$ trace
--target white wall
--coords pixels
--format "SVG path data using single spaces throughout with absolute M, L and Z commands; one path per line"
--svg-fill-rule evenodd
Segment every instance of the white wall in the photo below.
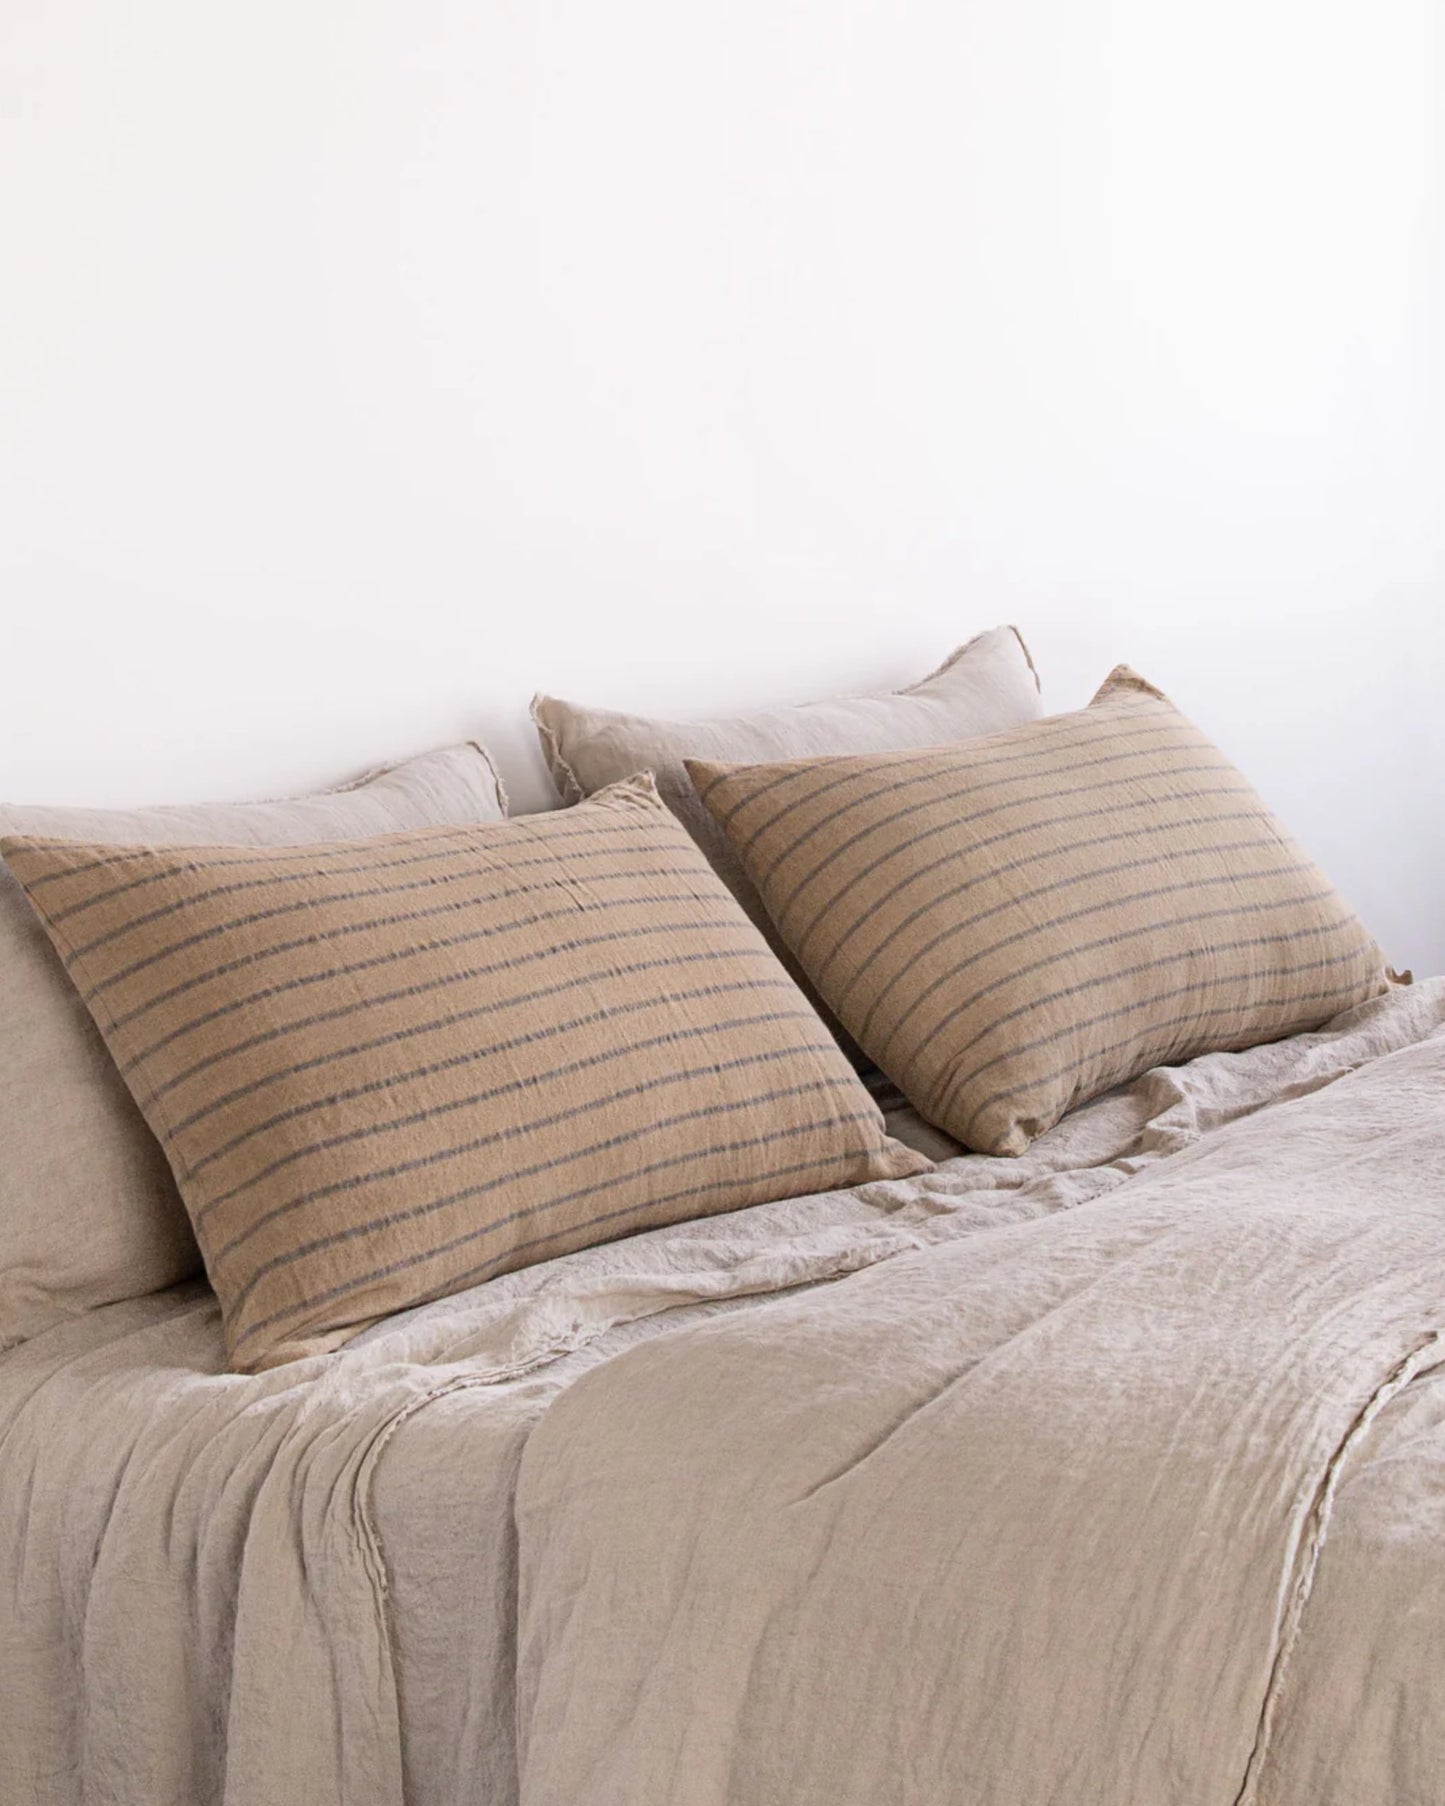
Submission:
M 1445 200 L 1439 0 L 727 0 L 310 0 L 218 6 L 187 0 L 2 0 L 0 32 L 0 792 L 17 799 L 113 801 L 275 791 L 471 732 L 498 746 L 522 806 L 545 794 L 522 708 L 538 685 L 604 702 L 698 710 L 917 674 L 963 636 L 1005 618 L 1023 624 L 1055 706 L 1077 705 L 1116 660 L 1137 663 L 1231 750 L 1355 900 L 1399 964 L 1445 969 L 1445 725 Z

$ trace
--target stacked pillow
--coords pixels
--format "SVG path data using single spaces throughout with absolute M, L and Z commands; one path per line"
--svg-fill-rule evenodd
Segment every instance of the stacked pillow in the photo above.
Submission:
M 1005 626 L 980 634 L 952 653 L 937 670 L 908 688 L 840 697 L 733 717 L 680 722 L 620 713 L 537 695 L 531 710 L 550 772 L 564 801 L 571 804 L 643 769 L 653 772 L 659 792 L 790 970 L 808 987 L 729 841 L 699 802 L 684 765 L 687 759 L 751 763 L 846 754 L 861 755 L 952 744 L 1035 720 L 1041 713 L 1040 687 L 1028 650 L 1016 628 Z M 867 1065 L 850 1046 L 856 1064 Z
M 859 755 L 950 744 L 1036 720 L 1042 712 L 1039 683 L 1028 651 L 1016 627 L 998 627 L 974 638 L 953 652 L 936 670 L 909 687 L 833 698 L 730 717 L 679 722 L 575 704 L 542 694 L 533 697 L 532 713 L 548 768 L 565 803 L 574 803 L 640 771 L 651 771 L 661 795 L 759 926 L 771 934 L 771 924 L 754 887 L 728 841 L 699 802 L 684 765 L 688 759 L 754 763 L 844 754 Z
M 157 1093 L 142 1069 L 161 1057 L 134 1046 L 120 1057 L 130 1086 L 142 1090 L 144 1116 L 46 938 L 44 899 L 52 873 L 38 871 L 36 841 L 62 839 L 89 847 L 93 874 L 108 869 L 110 846 L 132 864 L 176 845 L 201 849 L 153 878 L 182 910 L 180 887 L 242 847 L 301 848 L 288 869 L 302 873 L 335 845 L 397 831 L 502 821 L 506 806 L 490 761 L 480 748 L 463 746 L 375 774 L 344 791 L 280 802 L 124 811 L 0 808 L 0 834 L 30 845 L 38 909 L 31 911 L 12 875 L 0 869 L 0 1142 L 7 1154 L 0 1176 L 0 1351 L 88 1308 L 165 1288 L 198 1272 L 203 1260 L 187 1214 L 198 1184 L 164 1116 L 167 1092 Z M 1014 630 L 1000 629 L 969 642 L 931 676 L 904 691 L 856 696 L 687 728 L 537 699 L 535 711 L 561 787 L 572 801 L 653 764 L 673 807 L 746 895 L 746 882 L 693 796 L 681 762 L 686 753 L 769 756 L 947 742 L 1038 716 L 1038 687 L 1026 650 Z M 855 1161 L 846 1141 L 842 1160 L 799 1159 L 788 1189 L 927 1164 L 897 1149 Z M 727 1206 L 757 1193 L 759 1173 L 699 1192 L 698 1210 Z M 269 1023 L 278 1002 L 264 985 L 256 999 L 240 999 L 230 1017 Z M 628 1207 L 596 1222 L 597 1234 L 621 1233 L 647 1216 Z M 113 1051 L 132 1031 L 106 1012 L 103 993 L 91 993 Z M 213 939 L 238 947 L 251 924 L 216 923 Z M 267 889 L 273 877 L 264 859 L 234 882 Z M 597 866 L 577 857 L 574 882 L 601 890 Z M 560 1250 L 561 1237 L 537 1237 L 535 1259 Z M 288 1347 L 306 1343 L 307 1324 L 287 1322 Z M 219 1077 L 219 1060 L 185 1081 L 196 1087 Z M 139 884 L 105 905 L 118 910 L 148 890 Z M 778 982 L 753 946 L 743 963 Z M 735 940 L 736 922 L 720 925 L 719 954 Z M 316 1324 L 315 1346 L 345 1332 Z M 240 978 L 250 955 L 220 962 Z M 691 881 L 716 886 L 694 857 Z M 271 1358 L 258 1336 L 245 1358 Z M 336 898 L 307 898 L 320 917 Z M 389 1071 L 381 1061 L 371 1078 L 383 1090 Z M 820 1057 L 831 1070 L 836 1058 L 825 1037 Z M 758 920 L 767 921 L 755 896 L 745 895 Z M 351 974 L 346 982 L 369 987 L 371 977 Z M 862 1108 L 849 1083 L 849 1109 Z M 386 959 L 410 955 L 389 945 Z M 876 1110 L 865 1117 L 876 1137 Z
M 826 1008 L 936 1129 L 983 1153 L 1017 1154 L 1070 1108 L 1151 1066 L 1309 1029 L 1386 987 L 1380 950 L 1232 766 L 1158 691 L 1121 666 L 1085 711 L 1040 720 L 1036 679 L 1016 633 L 981 635 L 914 689 L 682 727 L 537 699 L 536 720 L 572 809 L 509 822 L 491 764 L 477 747 L 454 748 L 372 776 L 348 790 L 286 802 L 130 813 L 0 810 L 0 1138 L 0 1349 L 93 1306 L 163 1288 L 204 1266 L 220 1299 L 231 1364 L 248 1371 L 330 1350 L 376 1319 L 520 1266 L 684 1218 L 925 1171 L 930 1161 L 896 1140 L 822 1019 L 771 949 L 783 947 Z
M 160 1290 L 200 1271 L 200 1254 L 165 1159 L 105 1050 L 105 1046 L 20 888 L 0 865 L 0 1293 L 0 1351 L 95 1306 Z M 477 746 L 463 744 L 372 773 L 343 789 L 281 801 L 114 810 L 0 806 L 0 835 L 59 836 L 92 843 L 164 846 L 222 842 L 260 846 L 346 840 L 443 823 L 504 819 L 505 801 L 489 757 Z
M 292 848 L 134 848 L 11 836 L 2 851 L 30 897 L 174 1170 L 221 1304 L 231 1365 L 250 1371 L 328 1349 L 380 1316 L 611 1236 L 721 1210 L 917 1173 L 929 1163 L 886 1136 L 882 1117 L 821 1022 L 644 776 L 560 814 Z

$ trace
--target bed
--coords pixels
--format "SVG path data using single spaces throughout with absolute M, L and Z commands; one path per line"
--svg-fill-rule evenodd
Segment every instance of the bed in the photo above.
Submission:
M 631 1806 L 936 1801 L 1349 1806 L 1445 1798 L 1445 1387 L 1440 1384 L 1445 1307 L 1445 981 L 1393 990 L 1307 1035 L 1158 1068 L 1072 1112 L 1016 1159 L 959 1153 L 923 1174 L 667 1226 L 526 1268 L 379 1323 L 339 1351 L 253 1374 L 227 1372 L 217 1304 L 200 1281 L 93 1309 L 0 1355 L 0 1800 L 38 1806 L 94 1801 L 361 1806 Z
M 538 698 L 534 716 L 566 809 L 514 817 L 485 746 L 448 747 L 310 798 L 130 811 L 0 810 L 0 1806 L 938 1806 L 1364 1806 L 1445 1800 L 1441 1560 L 1445 1467 L 1445 980 L 1411 984 L 1227 758 L 1149 682 L 1121 665 L 1085 709 L 1048 717 L 1021 637 L 981 634 L 916 686 L 708 723 L 660 722 Z

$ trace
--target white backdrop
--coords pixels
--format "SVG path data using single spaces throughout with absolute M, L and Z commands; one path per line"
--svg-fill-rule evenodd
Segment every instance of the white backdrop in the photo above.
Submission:
M 1398 964 L 1445 969 L 1445 725 L 1445 139 L 1440 0 L 878 0 L 425 0 L 257 0 L 229 8 L 180 0 L 3 0 L 0 14 L 0 792 L 16 800 L 122 801 L 275 792 L 470 733 L 495 744 L 521 807 L 546 795 L 523 709 L 535 686 L 603 702 L 696 711 L 917 675 L 973 630 L 1012 618 L 1025 629 L 1055 707 L 1078 705 L 1116 660 L 1135 662 L 1226 745 L 1351 896 Z

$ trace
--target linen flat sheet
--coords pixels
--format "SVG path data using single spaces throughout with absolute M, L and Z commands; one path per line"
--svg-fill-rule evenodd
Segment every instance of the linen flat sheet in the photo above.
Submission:
M 1070 1116 L 1018 1161 L 961 1157 L 927 1175 L 692 1223 L 571 1256 L 390 1321 L 336 1354 L 257 1376 L 226 1375 L 215 1302 L 199 1287 L 103 1308 L 0 1359 L 0 1802 L 255 1806 L 823 1800 L 1361 1803 L 1441 1799 L 1445 1394 L 1433 1371 L 1445 1318 L 1445 984 L 1366 1004 L 1320 1034 L 1154 1073 Z

